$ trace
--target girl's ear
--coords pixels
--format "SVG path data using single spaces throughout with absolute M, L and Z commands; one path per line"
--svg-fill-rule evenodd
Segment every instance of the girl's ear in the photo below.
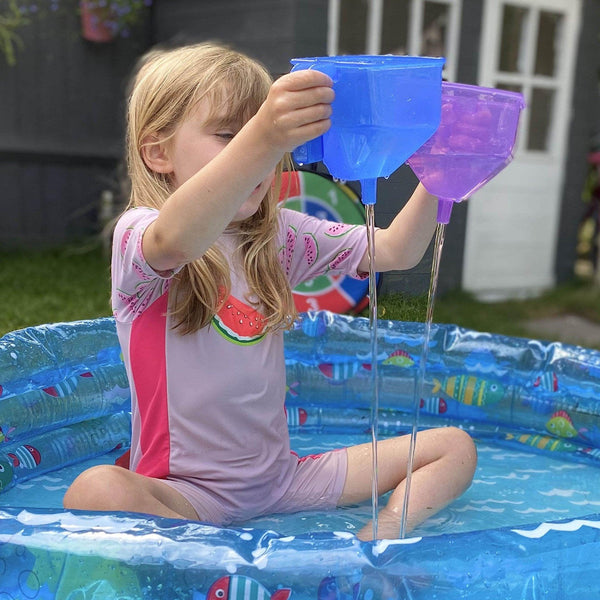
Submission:
M 141 155 L 147 167 L 151 170 L 155 172 L 167 174 L 173 172 L 173 167 L 167 151 L 166 145 L 157 134 L 151 134 L 144 138 L 141 150 Z

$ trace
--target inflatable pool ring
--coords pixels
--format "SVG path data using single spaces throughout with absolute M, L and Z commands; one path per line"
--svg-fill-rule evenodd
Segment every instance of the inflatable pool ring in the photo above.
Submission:
M 365 224 L 364 210 L 358 197 L 350 187 L 327 176 L 308 171 L 284 172 L 282 179 L 282 196 L 287 198 L 284 203 L 285 207 L 331 221 L 350 224 Z M 308 282 L 302 283 L 293 290 L 294 300 L 298 311 L 328 310 L 333 312 L 359 314 L 368 304 L 368 279 L 360 280 L 337 274 L 319 276 Z
M 361 542 L 349 531 L 323 530 L 282 535 L 270 529 L 247 526 L 220 528 L 196 522 L 129 513 L 71 512 L 7 501 L 13 492 L 40 497 L 47 479 L 55 486 L 54 469 L 69 470 L 68 464 L 127 445 L 130 421 L 123 390 L 124 367 L 112 318 L 30 328 L 5 335 L 0 344 L 0 599 L 97 600 L 106 598 L 162 600 L 224 600 L 242 597 L 252 600 L 430 600 L 515 600 L 591 598 L 600 580 L 600 514 L 585 514 L 567 519 L 378 542 Z M 531 452 L 559 458 L 561 470 L 600 465 L 600 352 L 577 347 L 469 331 L 450 325 L 433 325 L 420 422 L 424 426 L 460 425 L 477 437 L 516 450 L 529 474 Z M 288 427 L 302 436 L 330 434 L 338 441 L 343 432 L 364 431 L 369 422 L 371 388 L 368 319 L 319 312 L 303 314 L 294 329 L 285 334 Z M 381 321 L 378 363 L 381 375 L 381 433 L 395 434 L 410 423 L 417 353 L 423 338 L 423 324 Z M 586 479 L 584 490 L 594 507 L 594 486 Z M 491 510 L 507 501 L 496 497 Z M 548 493 L 562 496 L 559 488 Z M 555 486 L 556 470 L 549 485 Z

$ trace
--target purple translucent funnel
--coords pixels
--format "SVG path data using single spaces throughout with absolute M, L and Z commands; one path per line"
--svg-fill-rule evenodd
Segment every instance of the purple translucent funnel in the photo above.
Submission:
M 429 192 L 439 197 L 438 214 L 438 223 L 448 223 L 454 202 L 459 202 L 467 198 L 501 171 L 512 160 L 520 113 L 525 106 L 523 96 L 518 93 L 476 86 L 442 82 L 442 95 L 441 121 L 436 133 L 417 150 L 408 160 L 410 167 Z

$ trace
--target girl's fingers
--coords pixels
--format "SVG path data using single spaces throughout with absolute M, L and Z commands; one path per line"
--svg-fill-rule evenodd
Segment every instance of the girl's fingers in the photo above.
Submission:
M 282 77 L 273 84 L 271 89 L 270 98 L 274 103 L 276 107 L 292 109 L 323 103 L 330 104 L 334 99 L 335 95 L 332 87 L 333 83 L 331 79 L 326 75 L 317 71 L 310 71 L 306 70 L 288 74 Z
M 300 127 L 311 123 L 329 119 L 332 113 L 331 105 L 327 104 L 316 104 L 314 105 L 300 108 L 281 116 L 280 123 L 292 129 Z
M 334 98 L 331 79 L 326 75 L 317 71 L 299 71 L 284 76 L 274 83 L 267 99 L 256 115 L 264 128 L 265 133 L 273 145 L 285 151 L 290 151 L 299 145 L 322 134 L 330 128 L 331 104 Z
M 330 125 L 331 106 L 327 104 L 320 104 L 299 109 L 295 111 L 283 114 L 273 120 L 272 124 L 275 132 L 279 132 L 281 136 L 288 139 L 287 150 L 291 150 L 302 143 L 323 134 L 329 129 Z
M 297 147 L 298 145 L 322 135 L 328 131 L 331 125 L 330 120 L 326 119 L 324 120 L 311 122 L 299 127 L 297 130 L 299 141 L 295 143 L 290 147 L 290 151 Z
M 299 90 L 322 86 L 329 87 L 333 85 L 332 79 L 326 74 L 316 70 L 305 70 L 295 71 L 282 76 L 272 85 L 277 86 L 282 86 L 290 90 Z
M 283 90 L 285 89 L 274 90 L 267 102 L 270 103 L 271 108 L 274 112 L 283 113 L 316 105 L 329 105 L 333 102 L 335 95 L 332 88 L 320 86 L 318 87 L 305 88 L 297 91 Z

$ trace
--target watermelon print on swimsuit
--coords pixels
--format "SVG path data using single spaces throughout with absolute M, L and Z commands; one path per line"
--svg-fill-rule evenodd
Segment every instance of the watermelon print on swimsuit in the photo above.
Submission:
M 312 266 L 316 261 L 319 255 L 319 248 L 318 243 L 314 235 L 309 232 L 303 233 L 305 248 L 305 252 L 304 257 L 308 266 Z
M 297 234 L 296 230 L 293 226 L 289 225 L 286 234 L 286 243 L 278 249 L 278 254 L 280 263 L 284 269 L 286 275 L 290 275 L 291 266 L 296 243 Z
M 213 317 L 212 322 L 215 330 L 224 338 L 233 343 L 241 345 L 252 345 L 257 343 L 264 338 L 265 318 L 256 310 L 234 297 L 230 295 L 217 314 Z

